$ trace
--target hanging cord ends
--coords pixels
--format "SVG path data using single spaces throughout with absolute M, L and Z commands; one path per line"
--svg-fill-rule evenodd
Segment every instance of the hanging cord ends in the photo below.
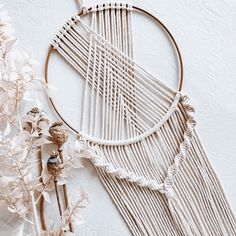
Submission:
M 198 235 L 198 231 L 191 219 L 179 201 L 172 187 L 168 188 L 164 188 L 163 194 L 164 193 L 166 197 L 168 202 L 168 206 L 172 217 L 174 221 L 176 228 L 177 229 L 185 235 L 191 236 L 196 235 Z

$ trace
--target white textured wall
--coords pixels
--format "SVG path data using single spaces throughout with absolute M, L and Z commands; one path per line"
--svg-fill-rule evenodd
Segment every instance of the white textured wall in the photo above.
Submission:
M 185 66 L 184 92 L 188 94 L 196 107 L 197 119 L 197 129 L 209 158 L 224 188 L 227 197 L 230 202 L 234 212 L 236 213 L 236 78 L 236 0 L 230 0 L 147 0 L 145 1 L 130 1 L 129 3 L 142 7 L 152 12 L 166 24 L 176 38 L 182 52 Z M 16 29 L 22 45 L 27 50 L 39 61 L 39 73 L 42 74 L 44 61 L 49 43 L 57 31 L 65 21 L 77 11 L 75 1 L 71 0 L 2 0 L 12 17 L 12 22 Z M 88 208 L 83 211 L 87 224 L 79 228 L 80 235 L 97 236 L 126 236 L 130 235 L 126 227 L 97 177 L 91 165 L 77 174 L 69 188 L 70 192 L 82 185 L 88 190 L 90 201 Z M 169 46 L 157 32 L 155 26 L 145 19 L 137 17 L 134 24 L 139 26 L 135 31 L 135 46 L 137 61 L 160 79 L 173 87 L 177 84 L 175 59 Z M 74 78 L 75 74 L 66 67 L 59 68 L 59 62 L 54 59 L 52 75 L 57 82 L 59 92 L 64 88 L 64 94 L 57 100 L 66 115 L 70 114 L 70 120 L 76 123 L 76 92 L 79 87 Z M 0 235 L 8 235 L 6 224 L 0 227 Z M 83 2 L 88 6 L 98 2 L 91 0 Z M 52 113 L 45 99 L 45 110 Z

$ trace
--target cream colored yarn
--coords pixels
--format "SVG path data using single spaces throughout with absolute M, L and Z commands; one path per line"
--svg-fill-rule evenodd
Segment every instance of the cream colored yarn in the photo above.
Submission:
M 74 67 L 84 80 L 84 84 L 80 128 L 82 137 L 81 142 L 90 146 L 92 151 L 84 157 L 90 160 L 94 164 L 103 183 L 134 236 L 144 236 L 171 235 L 176 236 L 183 235 L 187 236 L 196 235 L 216 236 L 217 235 L 232 236 L 236 235 L 236 222 L 220 184 L 209 162 L 199 139 L 194 129 L 196 122 L 194 118 L 194 109 L 189 103 L 187 97 L 170 89 L 142 68 L 133 60 L 132 41 L 132 6 L 125 4 L 104 4 L 92 8 L 91 26 L 86 25 L 77 15 L 68 21 L 52 43 L 53 47 Z M 82 8 L 83 15 L 87 12 L 87 8 Z

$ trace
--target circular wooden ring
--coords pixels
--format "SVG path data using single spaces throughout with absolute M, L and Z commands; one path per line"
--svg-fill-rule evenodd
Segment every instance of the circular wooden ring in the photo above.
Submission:
M 135 6 L 132 6 L 132 10 L 133 9 L 146 15 L 151 18 L 158 23 L 165 32 L 166 32 L 174 46 L 176 50 L 179 62 L 180 70 L 180 76 L 179 80 L 178 89 L 179 93 L 182 90 L 184 77 L 184 73 L 182 56 L 178 45 L 176 41 L 171 33 L 167 27 L 155 16 L 145 10 Z M 46 57 L 44 73 L 45 80 L 48 85 L 49 83 L 48 71 L 50 58 L 54 50 L 53 46 L 50 46 Z M 49 97 L 49 101 L 59 118 L 73 131 L 77 134 L 80 134 L 80 132 L 71 126 L 62 116 L 56 107 L 54 102 L 50 96 Z M 79 13 L 78 15 L 86 15 L 92 12 L 93 7 L 89 7 L 86 12 L 86 14 L 84 14 L 84 12 Z

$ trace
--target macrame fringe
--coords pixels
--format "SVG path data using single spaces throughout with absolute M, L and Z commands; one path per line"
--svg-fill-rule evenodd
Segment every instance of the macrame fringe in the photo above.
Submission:
M 179 201 L 176 197 L 173 189 L 169 189 L 165 194 L 166 197 L 168 202 L 168 206 L 174 221 L 176 227 L 178 231 L 183 233 L 183 235 L 190 236 L 200 236 L 199 231 L 195 228 L 193 223 L 191 222 L 190 218 L 187 214 L 186 211 L 184 211 Z
M 84 84 L 82 102 L 80 130 L 87 135 L 86 140 L 79 139 L 84 143 L 80 157 L 88 159 L 94 164 L 103 183 L 125 220 L 133 235 L 138 236 L 154 236 L 158 235 L 179 236 L 201 236 L 236 235 L 236 222 L 219 182 L 207 159 L 206 155 L 194 130 L 196 123 L 194 116 L 194 109 L 188 102 L 187 97 L 181 96 L 179 101 L 178 94 L 147 72 L 133 60 L 132 39 L 132 7 L 126 4 L 103 4 L 91 8 L 91 26 L 86 25 L 78 16 L 72 17 L 62 29 L 52 43 L 53 47 L 71 64 L 84 79 Z M 81 16 L 88 10 L 83 8 Z

